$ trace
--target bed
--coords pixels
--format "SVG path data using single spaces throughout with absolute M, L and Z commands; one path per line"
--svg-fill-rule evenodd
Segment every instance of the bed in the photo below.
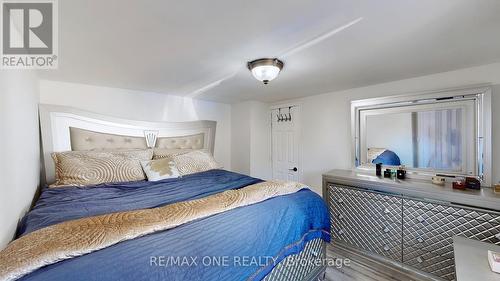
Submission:
M 132 238 L 122 239 L 117 243 L 83 254 L 74 255 L 51 263 L 22 275 L 19 280 L 322 280 L 325 270 L 325 246 L 330 238 L 329 219 L 327 209 L 321 197 L 306 188 L 300 187 L 294 192 L 197 218 L 168 229 L 159 230 Z M 32 210 L 23 219 L 16 233 L 19 239 L 45 229 L 70 222 L 140 210 L 151 210 L 214 198 L 228 192 L 238 192 L 266 183 L 259 179 L 221 169 L 211 169 L 172 179 L 168 179 L 152 182 L 144 180 L 131 182 L 105 183 L 91 186 L 44 188 L 39 199 Z M 61 106 L 41 105 L 40 109 L 45 183 L 52 183 L 55 178 L 55 167 L 50 156 L 52 152 L 72 150 L 112 149 L 122 145 L 127 148 L 156 147 L 161 146 L 168 149 L 202 149 L 213 153 L 215 144 L 215 133 L 216 123 L 212 121 L 200 121 L 179 123 L 134 121 L 108 117 Z

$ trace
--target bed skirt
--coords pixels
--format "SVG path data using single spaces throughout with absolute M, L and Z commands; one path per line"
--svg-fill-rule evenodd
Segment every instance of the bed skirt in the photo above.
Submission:
M 266 281 L 311 281 L 324 280 L 326 268 L 326 265 L 321 265 L 319 266 L 312 263 L 305 263 L 295 262 L 298 260 L 302 261 L 307 260 L 313 260 L 317 259 L 324 260 L 326 259 L 326 242 L 320 238 L 316 238 L 306 243 L 305 248 L 300 253 L 289 256 L 280 262 L 263 280 Z

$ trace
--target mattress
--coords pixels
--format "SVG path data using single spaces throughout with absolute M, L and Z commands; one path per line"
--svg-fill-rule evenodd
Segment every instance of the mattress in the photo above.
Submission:
M 252 205 L 235 209 L 188 223 L 172 229 L 125 241 L 104 249 L 47 266 L 25 276 L 20 280 L 263 280 L 280 261 L 291 255 L 301 252 L 309 241 L 317 239 L 329 241 L 330 226 L 327 209 L 321 197 L 308 189 L 303 189 L 296 193 L 274 198 Z M 34 209 L 25 216 L 18 230 L 18 237 L 41 228 L 69 220 L 109 213 L 163 206 L 172 203 L 200 198 L 231 189 L 237 189 L 262 181 L 255 178 L 223 170 L 212 170 L 175 179 L 152 182 L 143 181 L 127 183 L 106 184 L 90 187 L 67 187 L 44 189 Z

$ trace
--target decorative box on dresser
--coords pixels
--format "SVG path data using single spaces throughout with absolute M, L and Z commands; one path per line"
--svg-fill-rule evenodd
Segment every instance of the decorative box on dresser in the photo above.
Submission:
M 413 279 L 430 280 L 455 280 L 455 268 L 453 250 L 453 236 L 459 236 L 500 245 L 500 194 L 495 194 L 491 188 L 483 188 L 479 190 L 453 190 L 451 185 L 437 186 L 427 181 L 411 179 L 403 180 L 384 179 L 376 176 L 349 170 L 333 170 L 323 175 L 323 196 L 327 202 L 330 212 L 333 249 L 348 257 L 356 257 L 373 261 L 379 266 L 397 269 Z

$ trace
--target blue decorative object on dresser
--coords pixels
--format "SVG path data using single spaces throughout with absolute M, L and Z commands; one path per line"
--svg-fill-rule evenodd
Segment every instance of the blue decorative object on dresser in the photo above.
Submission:
M 385 151 L 378 155 L 372 162 L 374 164 L 380 164 L 392 166 L 397 166 L 401 165 L 401 162 L 399 156 L 394 152 L 390 150 L 385 150 Z

